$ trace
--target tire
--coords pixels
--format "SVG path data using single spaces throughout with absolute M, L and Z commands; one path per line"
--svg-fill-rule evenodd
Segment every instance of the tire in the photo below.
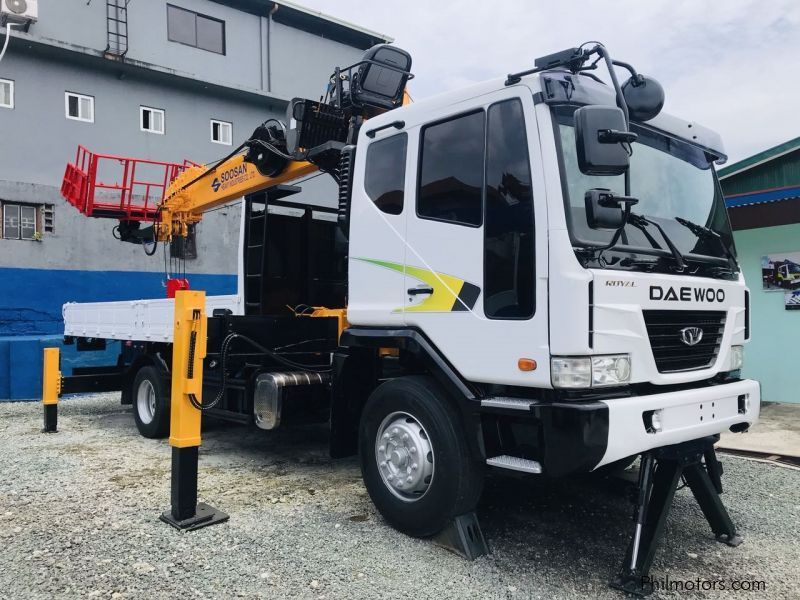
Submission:
M 144 438 L 159 439 L 166 437 L 169 433 L 170 419 L 170 396 L 169 381 L 153 366 L 145 366 L 138 371 L 134 379 L 131 392 L 133 412 L 137 429 Z
M 424 376 L 407 376 L 384 382 L 369 396 L 362 413 L 359 430 L 359 456 L 362 474 L 367 490 L 375 506 L 388 523 L 406 534 L 417 537 L 428 537 L 441 531 L 454 517 L 474 510 L 480 496 L 483 484 L 483 464 L 472 457 L 467 442 L 467 435 L 459 413 L 442 388 L 433 378 Z M 396 487 L 399 479 L 404 487 Z

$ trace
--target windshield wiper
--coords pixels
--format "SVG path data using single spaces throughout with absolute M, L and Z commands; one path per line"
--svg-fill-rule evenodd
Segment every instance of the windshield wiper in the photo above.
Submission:
M 723 240 L 721 234 L 709 227 L 700 225 L 686 219 L 679 217 L 675 217 L 676 221 L 687 228 L 700 239 L 713 239 L 717 240 L 728 260 L 729 267 L 732 273 L 738 272 L 738 265 L 735 257 L 730 249 Z
M 685 259 L 674 243 L 661 226 L 656 222 L 638 214 L 630 213 L 628 218 L 628 222 L 641 229 L 644 231 L 647 225 L 652 225 L 658 230 L 674 258 L 677 266 L 680 271 L 683 271 L 686 267 Z

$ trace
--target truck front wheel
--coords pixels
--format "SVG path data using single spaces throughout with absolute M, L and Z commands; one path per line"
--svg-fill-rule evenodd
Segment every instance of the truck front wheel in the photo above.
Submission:
M 474 510 L 482 490 L 483 472 L 481 463 L 471 457 L 463 424 L 458 412 L 434 378 L 423 376 L 407 376 L 384 382 L 370 396 L 362 413 L 359 435 L 359 451 L 362 474 L 370 497 L 381 514 L 395 528 L 407 534 L 418 537 L 432 536 L 442 530 L 454 517 Z
M 141 435 L 147 438 L 156 439 L 164 438 L 169 434 L 170 418 L 170 394 L 168 381 L 154 366 L 145 366 L 138 371 L 134 380 L 132 388 L 132 401 L 134 417 L 137 428 Z

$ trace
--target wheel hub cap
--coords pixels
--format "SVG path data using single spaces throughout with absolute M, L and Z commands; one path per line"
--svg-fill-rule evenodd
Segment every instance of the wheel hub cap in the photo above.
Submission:
M 156 409 L 156 396 L 154 388 L 151 382 L 145 379 L 139 386 L 137 393 L 137 410 L 140 418 L 143 423 L 148 424 L 153 420 Z
M 375 454 L 378 468 L 384 483 L 393 494 L 404 501 L 415 501 L 422 497 L 427 491 L 433 478 L 434 468 L 433 449 L 426 432 L 417 419 L 407 413 L 396 412 L 386 417 L 379 428 L 375 448 Z

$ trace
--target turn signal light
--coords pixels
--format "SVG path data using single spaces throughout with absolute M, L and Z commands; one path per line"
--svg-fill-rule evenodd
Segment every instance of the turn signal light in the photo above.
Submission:
M 522 371 L 532 371 L 536 370 L 537 364 L 534 359 L 526 358 L 520 358 L 518 361 L 518 368 Z

